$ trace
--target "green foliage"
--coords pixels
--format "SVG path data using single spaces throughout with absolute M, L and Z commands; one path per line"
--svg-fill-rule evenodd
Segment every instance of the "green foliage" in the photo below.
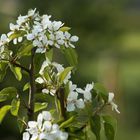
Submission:
M 96 135 L 96 139 L 99 140 L 100 140 L 100 136 L 101 124 L 101 120 L 99 115 L 96 115 L 92 117 L 90 121 L 90 123 L 91 131 Z
M 10 100 L 15 97 L 16 97 L 17 93 L 17 92 L 16 88 L 12 87 L 6 87 L 8 88 L 4 88 L 4 89 L 0 91 L 0 102 L 7 101 L 5 100 Z
M 22 75 L 21 68 L 19 67 L 15 67 L 17 66 L 10 65 L 10 68 L 13 73 L 18 81 L 21 81 L 22 77 Z
M 70 65 L 71 66 L 77 66 L 78 62 L 78 57 L 76 51 L 72 48 L 63 48 L 62 51 L 66 59 Z
M 110 116 L 103 116 L 104 124 L 105 134 L 107 138 L 107 140 L 114 140 L 116 132 L 117 123 L 116 119 Z
M 3 120 L 8 111 L 11 109 L 11 105 L 6 105 L 0 108 L 0 122 L 1 124 Z
M 36 102 L 35 104 L 35 108 L 34 112 L 37 112 L 47 108 L 48 104 L 48 103 L 45 102 L 43 103 Z
M 12 115 L 15 116 L 19 115 L 18 114 L 20 104 L 20 100 L 16 98 L 14 98 L 11 103 L 11 110 L 10 110 Z
M 68 67 L 64 69 L 65 70 L 61 72 L 59 76 L 59 82 L 62 83 L 66 77 L 73 68 L 74 67 Z
M 72 28 L 68 27 L 64 26 L 65 27 L 61 27 L 60 30 L 61 31 L 66 32 L 64 31 L 68 31 Z
M 94 88 L 96 90 L 97 94 L 101 96 L 104 100 L 106 103 L 108 100 L 108 93 L 104 86 L 103 85 L 99 83 L 95 83 Z

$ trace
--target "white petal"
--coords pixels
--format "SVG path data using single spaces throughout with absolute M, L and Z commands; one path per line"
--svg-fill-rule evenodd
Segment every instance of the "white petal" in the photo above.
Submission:
M 28 132 L 24 132 L 23 135 L 23 140 L 29 140 L 30 136 Z
M 23 38 L 24 37 L 18 37 L 18 42 L 22 42 Z
M 13 41 L 13 42 L 16 46 L 17 42 L 17 38 L 16 37 Z
M 33 40 L 34 39 L 34 35 L 32 34 L 28 34 L 27 36 L 27 40 Z
M 114 93 L 110 92 L 109 91 L 108 99 L 108 103 L 111 103 L 113 101 L 114 97 Z
M 50 121 L 45 121 L 43 125 L 43 127 L 46 131 L 50 131 L 52 127 L 52 125 Z
M 70 39 L 70 41 L 75 42 L 77 42 L 79 38 L 76 36 L 72 36 Z
M 67 106 L 67 111 L 70 112 L 75 110 L 75 104 L 73 103 L 68 103 Z
M 81 109 L 85 107 L 85 105 L 83 99 L 78 99 L 76 102 L 77 109 L 78 108 L 80 108 Z
M 44 111 L 42 112 L 44 120 L 48 121 L 52 120 L 52 116 L 50 112 L 46 111 Z
M 43 88 L 42 93 L 48 94 L 49 92 L 49 90 L 48 89 L 44 89 Z
M 30 128 L 35 127 L 37 126 L 37 122 L 33 121 L 29 121 L 28 124 L 28 125 Z
M 44 81 L 42 77 L 38 77 L 38 79 L 37 77 L 35 81 L 40 84 L 44 83 Z

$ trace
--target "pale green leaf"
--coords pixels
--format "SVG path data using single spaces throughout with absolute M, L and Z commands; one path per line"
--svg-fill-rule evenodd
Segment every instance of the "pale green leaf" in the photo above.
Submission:
M 12 99 L 12 98 L 16 97 L 17 93 L 17 92 L 16 88 L 12 87 L 6 87 L 8 88 L 4 88 L 4 89 L 0 91 L 0 102 L 1 102 Z
M 11 114 L 14 116 L 17 116 L 18 114 L 18 112 L 20 104 L 20 100 L 15 98 L 15 99 L 12 100 L 11 107 L 12 105 L 10 112 L 11 110 Z
M 25 91 L 30 88 L 30 83 L 29 82 L 25 84 L 23 88 L 23 91 Z
M 59 30 L 63 32 L 64 32 L 68 31 L 72 28 L 64 26 L 59 29 Z
M 61 72 L 59 76 L 59 82 L 62 83 L 63 83 L 64 80 L 69 73 L 73 68 L 74 67 L 68 67 L 64 69 L 65 70 Z
M 44 102 L 45 103 L 41 103 L 37 102 L 39 103 L 35 103 L 35 108 L 34 112 L 37 112 L 46 108 L 47 108 L 47 106 L 48 104 Z
M 19 67 L 15 67 L 17 66 L 10 65 L 10 68 L 13 73 L 18 81 L 20 81 L 22 79 L 22 75 L 21 68 Z
M 1 124 L 3 120 L 8 111 L 11 109 L 11 105 L 6 105 L 0 108 L 0 122 Z

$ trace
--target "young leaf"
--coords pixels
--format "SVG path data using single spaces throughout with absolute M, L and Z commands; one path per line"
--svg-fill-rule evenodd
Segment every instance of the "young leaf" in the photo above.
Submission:
M 47 106 L 48 104 L 44 102 L 45 103 L 41 103 L 37 102 L 39 103 L 35 103 L 35 108 L 34 112 L 37 112 L 46 108 L 47 108 Z
M 67 120 L 62 123 L 61 122 L 60 128 L 65 128 L 69 127 L 70 124 L 74 121 L 75 117 L 73 116 L 71 117 Z
M 94 88 L 96 91 L 104 100 L 106 103 L 108 100 L 108 92 L 107 91 L 102 84 L 98 83 L 95 83 Z
M 14 116 L 17 116 L 18 114 L 18 112 L 20 104 L 20 100 L 15 98 L 15 99 L 12 100 L 11 107 L 12 105 L 10 112 L 11 110 L 11 114 Z
M 65 27 L 61 27 L 59 30 L 63 32 L 69 31 L 71 28 L 69 27 L 63 26 Z
M 29 82 L 25 84 L 23 88 L 23 91 L 25 91 L 30 88 L 30 83 Z
M 91 118 L 90 123 L 91 131 L 95 134 L 96 138 L 96 140 L 100 140 L 100 136 L 101 124 L 101 120 L 99 115 L 96 115 Z
M 16 88 L 12 87 L 6 87 L 8 88 L 4 88 L 4 89 L 0 91 L 0 102 L 1 102 L 12 99 L 12 98 L 16 97 L 17 93 L 17 92 Z
M 59 82 L 62 83 L 63 83 L 64 80 L 69 73 L 73 68 L 74 67 L 68 67 L 64 69 L 65 70 L 61 72 L 59 76 Z
M 18 81 L 20 81 L 22 78 L 21 68 L 13 66 L 14 65 L 10 65 L 10 68 L 13 73 Z
M 116 119 L 111 117 L 112 116 L 103 116 L 104 124 L 105 133 L 107 140 L 114 140 L 116 132 L 117 123 Z
M 8 111 L 10 110 L 11 106 L 12 105 L 6 105 L 0 108 L 0 122 L 1 124 L 3 120 Z
M 75 50 L 75 49 L 68 47 L 70 48 L 63 48 L 62 46 L 62 51 L 65 57 L 70 65 L 71 66 L 76 66 L 78 63 L 78 56 Z

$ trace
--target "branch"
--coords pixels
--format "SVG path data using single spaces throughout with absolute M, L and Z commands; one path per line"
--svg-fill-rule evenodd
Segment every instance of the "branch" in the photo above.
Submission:
M 30 77 L 30 85 L 31 85 L 29 93 L 29 99 L 28 106 L 29 104 L 28 113 L 28 117 L 29 121 L 34 120 L 34 107 L 35 101 L 34 96 L 36 91 L 35 80 L 35 75 L 34 64 L 34 60 L 36 48 L 33 48 L 31 54 L 31 61 L 29 73 Z
M 14 66 L 18 67 L 27 72 L 30 73 L 30 70 L 23 66 L 15 62 L 11 62 Z

